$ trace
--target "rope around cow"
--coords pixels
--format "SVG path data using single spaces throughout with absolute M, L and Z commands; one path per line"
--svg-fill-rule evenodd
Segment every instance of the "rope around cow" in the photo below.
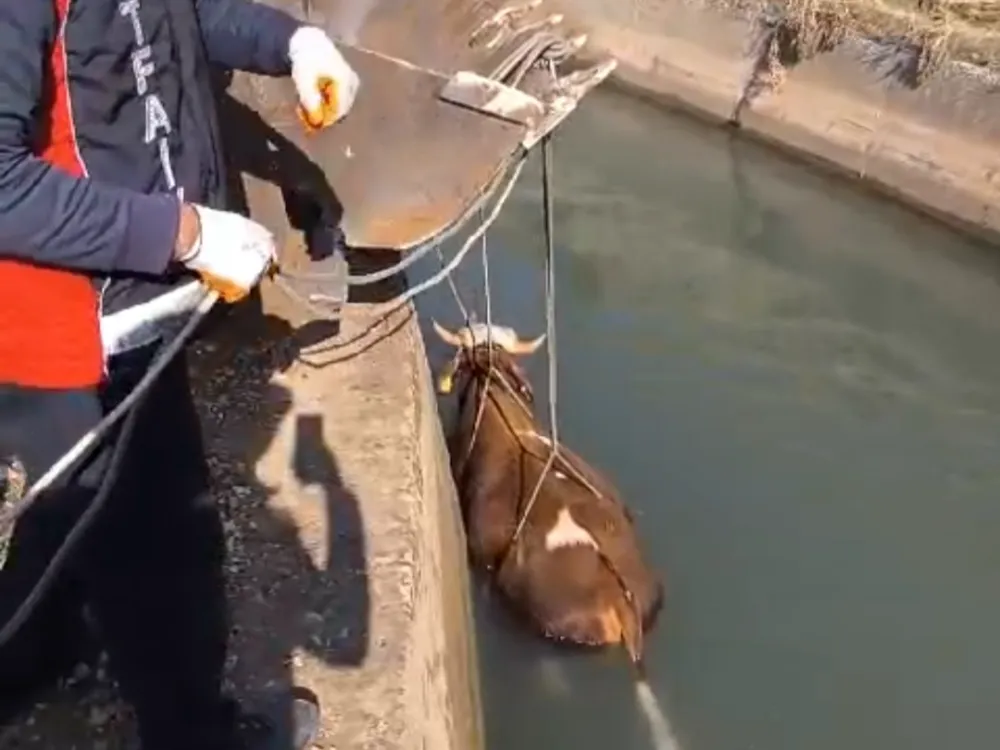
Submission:
M 516 526 L 499 559 L 497 570 L 502 570 L 518 542 L 546 479 L 560 456 L 556 338 L 554 198 L 552 191 L 552 161 L 550 140 L 548 136 L 541 141 L 544 239 L 545 249 L 545 306 L 548 386 L 549 453 L 527 502 L 520 511 Z M 532 410 L 522 397 L 494 365 L 494 352 L 492 344 L 492 299 L 487 241 L 485 231 L 481 235 L 484 309 L 486 320 L 488 363 L 487 377 L 479 400 L 471 437 L 456 470 L 456 480 L 460 481 L 478 436 L 492 384 L 498 382 L 513 399 L 514 403 L 532 417 Z M 634 614 L 638 627 L 637 636 L 643 638 L 642 613 L 639 601 L 615 561 L 599 548 L 596 553 L 615 579 Z M 560 467 L 597 498 L 605 500 L 605 495 L 579 470 L 573 461 L 563 460 Z M 457 287 L 452 280 L 450 284 L 453 297 L 466 319 L 466 326 L 471 330 L 473 321 Z M 640 683 L 646 680 L 644 664 L 640 661 L 635 666 Z M 523 443 L 523 435 L 515 432 L 514 437 L 524 451 L 536 455 Z
M 545 252 L 545 306 L 547 357 L 549 437 L 547 441 L 549 450 L 542 470 L 523 509 L 519 503 L 519 516 L 513 533 L 502 556 L 504 560 L 517 543 L 548 475 L 552 470 L 560 454 L 558 415 L 558 379 L 556 347 L 555 264 L 555 244 L 551 144 L 547 136 L 541 143 L 542 167 L 543 217 Z M 476 442 L 488 399 L 489 387 L 498 382 L 513 398 L 515 403 L 528 414 L 532 416 L 532 410 L 495 367 L 492 340 L 492 295 L 488 251 L 485 233 L 481 233 L 481 251 L 488 360 L 488 369 L 484 392 L 479 401 L 471 437 L 455 472 L 460 477 Z M 598 498 L 604 498 L 603 494 L 571 461 L 563 461 L 563 466 L 571 476 Z M 474 322 L 456 286 L 451 283 L 453 297 L 466 319 L 466 326 L 470 328 Z M 522 435 L 514 435 L 523 450 L 530 452 L 523 442 Z

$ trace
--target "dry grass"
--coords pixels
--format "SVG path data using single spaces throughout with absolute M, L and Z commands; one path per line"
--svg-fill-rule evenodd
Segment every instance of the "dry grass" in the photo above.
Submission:
M 898 37 L 912 44 L 920 59 L 919 68 L 921 79 L 947 61 L 957 61 L 1000 69 L 1000 0 L 776 0 L 775 4 L 783 9 L 787 24 L 786 45 L 793 45 L 795 61 L 807 59 L 817 53 L 825 51 L 850 34 L 875 39 Z M 751 11 L 751 3 L 759 9 L 767 5 L 766 0 L 758 4 L 755 0 L 722 0 L 726 4 Z
M 1000 76 L 1000 0 L 707 0 L 714 4 L 722 4 L 753 19 L 748 56 L 751 67 L 731 116 L 732 122 L 739 122 L 742 111 L 760 96 L 780 89 L 789 71 L 815 56 L 832 51 L 851 37 L 866 39 L 876 43 L 865 48 L 866 63 L 884 80 L 912 89 L 919 87 L 946 63 L 963 62 Z

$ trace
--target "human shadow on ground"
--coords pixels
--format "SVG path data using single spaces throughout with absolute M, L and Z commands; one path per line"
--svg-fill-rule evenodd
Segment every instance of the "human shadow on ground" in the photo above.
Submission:
M 282 321 L 262 315 L 259 306 L 251 304 L 231 313 L 210 337 L 193 346 L 192 366 L 204 423 L 214 482 L 227 529 L 229 593 L 233 624 L 230 677 L 236 693 L 254 705 L 264 693 L 283 695 L 293 682 L 293 671 L 302 671 L 322 704 L 322 680 L 312 679 L 316 669 L 295 661 L 295 651 L 303 650 L 323 667 L 360 668 L 368 653 L 370 602 L 364 527 L 357 497 L 344 484 L 336 457 L 324 441 L 322 413 L 295 414 L 290 424 L 285 423 L 293 409 L 293 391 L 273 379 L 275 371 L 287 366 Z M 267 475 L 285 477 L 272 487 L 258 479 L 257 466 L 268 462 Z M 287 707 L 274 707 L 287 718 Z M 290 736 L 283 743 L 291 748 Z
M 293 393 L 277 376 L 296 362 L 318 369 L 358 358 L 396 329 L 376 323 L 348 336 L 337 320 L 315 320 L 288 299 L 289 318 L 306 319 L 300 326 L 264 311 L 258 294 L 250 302 L 222 312 L 203 341 L 196 345 L 193 364 L 220 501 L 230 534 L 229 559 L 234 628 L 231 675 L 236 692 L 252 702 L 257 691 L 291 687 L 295 670 L 323 698 L 323 668 L 359 668 L 369 652 L 371 600 L 363 518 L 356 495 L 344 484 L 337 459 L 324 439 L 324 413 L 305 411 L 287 420 L 293 409 Z M 257 112 L 226 94 L 220 104 L 231 179 L 230 192 L 235 210 L 250 211 L 243 177 L 255 178 L 279 188 L 285 221 L 304 238 L 309 259 L 324 259 L 329 227 L 340 221 L 340 202 L 323 173 L 293 142 L 271 127 Z M 395 275 L 380 283 L 350 290 L 349 303 L 384 304 L 406 288 L 406 279 Z M 397 252 L 345 249 L 351 274 L 381 270 L 400 259 Z M 261 464 L 261 474 L 291 478 L 298 489 L 263 484 L 254 468 Z M 293 661 L 298 650 L 305 651 L 313 665 Z M 264 205 L 266 215 L 277 217 L 276 207 Z

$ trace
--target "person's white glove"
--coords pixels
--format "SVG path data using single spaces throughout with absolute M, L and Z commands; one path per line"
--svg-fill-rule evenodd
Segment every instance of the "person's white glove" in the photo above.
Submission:
M 309 130 L 325 128 L 346 116 L 353 106 L 360 84 L 359 76 L 351 67 L 325 32 L 317 27 L 302 26 L 293 33 L 289 46 L 289 58 L 291 62 L 291 74 L 299 99 L 299 115 Z
M 206 285 L 227 302 L 232 303 L 244 298 L 269 270 L 276 259 L 275 238 L 265 227 L 239 214 L 192 204 L 187 204 L 197 213 L 199 228 L 198 237 L 187 251 L 177 256 L 177 260 L 198 274 Z

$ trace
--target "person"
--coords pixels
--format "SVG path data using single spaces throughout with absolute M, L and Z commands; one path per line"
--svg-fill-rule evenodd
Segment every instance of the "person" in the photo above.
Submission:
M 242 0 L 34 0 L 0 3 L 0 36 L 5 56 L 0 71 L 0 452 L 21 459 L 30 485 L 126 396 L 150 366 L 165 334 L 156 317 L 186 294 L 196 276 L 231 302 L 246 297 L 275 259 L 275 240 L 265 228 L 228 208 L 210 68 L 292 77 L 303 120 L 313 128 L 329 126 L 349 113 L 359 89 L 358 78 L 326 33 L 267 5 Z M 220 516 L 210 496 L 207 465 L 183 356 L 172 362 L 140 404 L 118 466 L 110 466 L 115 440 L 107 440 L 49 490 L 18 521 L 0 577 L 0 629 L 30 590 L 110 471 L 114 471 L 106 503 L 28 622 L 0 650 L 0 703 L 17 700 L 65 671 L 84 651 L 91 622 L 125 699 L 134 709 L 143 750 L 230 750 L 270 746 L 276 734 L 245 734 L 245 714 L 222 690 L 228 631 L 223 572 L 224 542 Z M 310 745 L 317 733 L 318 707 L 299 703 L 296 748 Z

